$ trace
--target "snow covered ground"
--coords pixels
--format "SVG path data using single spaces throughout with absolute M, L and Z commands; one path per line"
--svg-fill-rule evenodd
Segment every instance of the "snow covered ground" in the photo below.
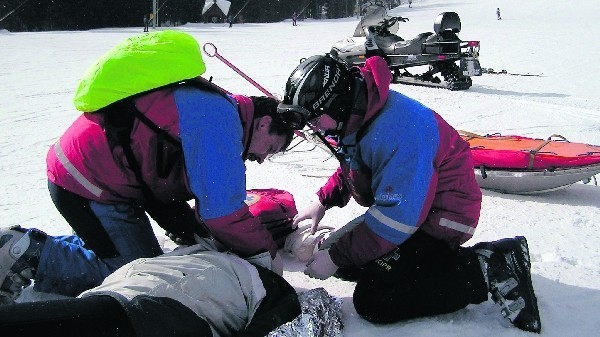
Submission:
M 458 129 L 484 134 L 496 132 L 542 138 L 558 133 L 571 141 L 600 145 L 600 67 L 598 63 L 600 44 L 594 39 L 600 5 L 596 0 L 565 1 L 523 0 L 415 0 L 411 9 L 404 4 L 395 11 L 411 20 L 400 27 L 399 35 L 407 39 L 432 29 L 435 17 L 442 11 L 457 11 L 462 21 L 461 39 L 481 41 L 481 67 L 518 73 L 542 74 L 542 78 L 487 74 L 473 79 L 474 85 L 468 91 L 454 92 L 438 89 L 397 85 L 392 88 L 421 101 L 434 109 Z M 78 115 L 72 106 L 71 98 L 80 76 L 92 62 L 118 42 L 143 30 L 138 28 L 22 33 L 0 32 L 0 226 L 19 225 L 39 228 L 51 234 L 63 234 L 71 230 L 53 206 L 46 189 L 45 158 L 47 149 Z M 532 256 L 532 273 L 540 308 L 543 336 L 598 336 L 600 324 L 600 187 L 579 183 L 561 191 L 531 196 L 506 195 L 484 190 L 481 221 L 474 236 L 467 244 L 519 235 L 527 236 Z M 218 52 L 273 93 L 281 95 L 287 77 L 301 58 L 327 52 L 334 42 L 352 34 L 358 19 L 299 21 L 296 28 L 289 22 L 266 24 L 237 24 L 230 28 L 226 25 L 190 24 L 177 28 L 193 34 L 201 44 L 212 41 L 218 48 Z M 346 336 L 514 336 L 527 336 L 502 318 L 497 307 L 491 301 L 450 314 L 381 326 L 371 324 L 357 317 L 351 301 L 354 284 L 332 278 L 323 282 L 303 276 L 303 264 L 286 257 L 284 276 L 299 290 L 322 287 L 342 299 Z M 315 199 L 313 194 L 337 165 L 327 154 L 302 143 L 297 148 L 262 165 L 248 164 L 248 188 L 280 188 L 292 192 L 300 209 Z M 206 77 L 213 76 L 215 82 L 233 92 L 257 95 L 261 93 L 216 59 L 206 57 L 207 69 Z M 323 224 L 338 227 L 364 212 L 364 208 L 352 203 L 344 209 L 333 209 L 324 217 Z M 503 21 L 496 20 L 495 10 L 500 5 Z

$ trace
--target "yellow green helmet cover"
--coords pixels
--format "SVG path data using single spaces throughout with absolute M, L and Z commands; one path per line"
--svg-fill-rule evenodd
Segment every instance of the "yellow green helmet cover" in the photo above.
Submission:
M 74 98 L 74 104 L 77 110 L 87 112 L 95 111 L 117 101 L 130 96 L 166 85 L 199 76 L 205 72 L 205 65 L 202 58 L 198 42 L 189 34 L 173 30 L 166 30 L 133 36 L 120 43 L 98 59 L 96 63 L 87 69 L 76 90 Z

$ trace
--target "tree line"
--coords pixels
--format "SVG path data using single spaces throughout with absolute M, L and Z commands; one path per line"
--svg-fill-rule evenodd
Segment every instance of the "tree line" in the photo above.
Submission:
M 143 26 L 143 17 L 153 11 L 153 0 L 147 0 L 34 0 L 0 0 L 0 29 L 6 29 L 13 32 L 24 31 L 81 30 L 116 27 L 130 27 Z M 300 17 L 313 18 L 338 18 L 356 15 L 357 3 L 363 3 L 365 0 L 284 0 L 230 0 L 231 4 L 229 14 L 234 15 L 239 14 L 238 20 L 245 22 L 276 22 L 289 19 L 294 12 L 298 13 Z M 203 22 L 202 11 L 205 0 L 157 0 L 159 25 L 168 26 L 177 25 L 193 22 Z M 391 7 L 401 3 L 397 0 L 378 0 Z

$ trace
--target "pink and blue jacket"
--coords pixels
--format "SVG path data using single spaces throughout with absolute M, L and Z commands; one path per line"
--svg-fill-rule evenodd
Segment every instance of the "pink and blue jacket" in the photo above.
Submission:
M 348 120 L 341 147 L 344 159 L 338 169 L 317 193 L 321 203 L 327 207 L 345 206 L 352 197 L 360 205 L 368 208 L 361 223 L 343 236 L 330 248 L 330 255 L 334 263 L 339 267 L 361 266 L 392 251 L 419 229 L 452 245 L 460 245 L 472 237 L 480 215 L 481 192 L 475 179 L 470 149 L 468 143 L 461 139 L 457 132 L 435 112 L 414 100 L 389 89 L 391 74 L 384 60 L 379 57 L 371 57 L 360 70 L 367 92 L 367 110 L 365 116 L 353 115 Z
M 195 200 L 195 210 L 215 238 L 240 255 L 246 256 L 269 251 L 274 258 L 277 248 L 271 235 L 250 212 L 245 202 L 246 194 L 245 167 L 242 155 L 249 145 L 254 111 L 250 98 L 239 95 L 225 97 L 218 93 L 189 86 L 181 86 L 158 90 L 141 96 L 135 100 L 136 108 L 152 121 L 182 143 L 183 154 L 178 147 L 167 142 L 159 142 L 158 135 L 136 118 L 131 135 L 131 146 L 142 172 L 143 179 L 155 196 L 163 202 Z M 103 129 L 104 113 L 82 113 L 50 149 L 47 156 L 47 176 L 53 183 L 87 199 L 103 203 L 143 203 L 145 198 L 140 185 L 129 166 L 120 146 L 110 147 Z M 169 163 L 169 167 L 158 167 L 157 163 Z

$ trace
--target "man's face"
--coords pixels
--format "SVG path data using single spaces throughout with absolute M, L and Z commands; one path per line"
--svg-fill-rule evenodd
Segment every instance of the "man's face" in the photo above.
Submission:
M 331 117 L 327 114 L 324 114 L 310 121 L 310 124 L 322 131 L 333 130 L 337 129 L 337 122 Z
M 270 134 L 269 131 L 272 119 L 270 116 L 265 116 L 258 119 L 254 120 L 254 129 L 248 152 L 247 158 L 243 158 L 252 161 L 256 161 L 260 164 L 270 155 L 283 151 L 286 144 L 286 137 L 282 135 Z

